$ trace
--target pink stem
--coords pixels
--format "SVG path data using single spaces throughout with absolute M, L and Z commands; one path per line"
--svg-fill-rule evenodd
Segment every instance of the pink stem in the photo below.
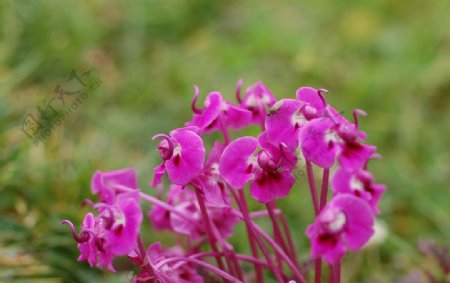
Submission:
M 250 212 L 249 214 L 251 219 L 267 217 L 269 216 L 269 214 L 267 210 L 262 210 L 260 211 Z M 282 213 L 280 209 L 274 209 L 274 214 L 278 216 L 283 214 Z
M 266 207 L 270 217 L 272 224 L 274 237 L 276 242 L 280 245 L 285 252 L 288 253 L 288 250 L 286 246 L 280 230 L 279 227 L 278 222 L 275 215 L 273 211 L 274 210 L 275 200 L 274 202 L 266 204 Z M 277 256 L 279 268 L 282 269 L 282 263 L 281 259 Z
M 306 283 L 306 282 L 303 276 L 297 267 L 284 252 L 271 237 L 260 228 L 256 223 L 252 222 L 252 225 L 258 234 L 259 234 L 263 237 L 279 256 L 283 259 L 294 274 L 294 275 L 299 282 Z
M 259 243 L 253 230 L 250 223 L 251 221 L 249 214 L 248 208 L 243 190 L 244 189 L 240 189 L 239 192 L 241 199 L 240 201 L 238 196 L 234 190 L 234 188 L 229 187 L 229 190 L 233 196 L 242 214 L 244 221 L 246 225 L 248 238 L 250 245 L 251 250 L 253 257 L 257 259 L 259 258 L 258 254 L 258 250 L 255 244 L 255 241 Z M 262 270 L 261 270 L 260 266 L 255 264 L 255 268 L 256 278 L 258 283 L 262 283 L 264 281 L 263 276 Z M 265 255 L 270 267 L 275 275 L 275 267 L 269 255 L 263 251 L 264 256 Z
M 317 196 L 317 192 L 315 183 L 313 170 L 312 165 L 310 161 L 306 161 L 306 166 L 310 190 L 313 202 L 315 214 L 316 218 L 319 213 L 320 208 L 319 207 Z M 320 258 L 319 258 L 315 260 L 315 283 L 320 283 L 321 281 L 322 266 L 322 262 Z
M 327 202 L 328 189 L 329 179 L 329 168 L 324 168 L 323 171 L 322 179 L 322 183 L 320 197 L 320 201 L 319 214 L 325 206 Z M 322 266 L 322 259 L 318 257 L 315 261 L 315 266 L 316 266 L 315 270 L 316 278 L 316 282 L 320 282 L 321 278 Z
M 202 230 L 202 228 L 197 221 L 196 221 L 189 216 L 182 212 L 181 212 L 174 207 L 158 199 L 141 192 L 140 193 L 140 198 L 141 198 L 146 201 L 155 205 L 161 206 L 163 208 L 179 216 L 192 224 L 201 230 Z
M 319 208 L 318 204 L 316 187 L 314 177 L 314 175 L 311 162 L 310 161 L 306 161 L 306 166 L 308 178 L 309 185 L 313 203 L 314 207 L 315 215 L 317 216 L 319 212 Z
M 340 283 L 341 275 L 341 263 L 339 260 L 338 262 L 331 266 L 330 269 L 330 282 L 333 283 Z
M 329 168 L 325 168 L 323 171 L 322 182 L 321 192 L 320 199 L 320 203 L 319 214 L 324 207 L 326 205 L 328 192 L 329 174 Z
M 299 266 L 298 261 L 296 250 L 293 242 L 289 227 L 286 220 L 285 216 L 281 213 L 279 216 L 280 220 L 282 224 L 283 229 L 288 241 L 289 246 L 291 253 L 291 255 L 290 255 L 296 266 Z
M 230 142 L 230 138 L 228 130 L 226 127 L 222 117 L 219 115 L 220 129 L 223 135 L 224 139 L 225 145 L 228 145 Z
M 203 267 L 212 271 L 223 278 L 229 281 L 239 283 L 237 282 L 242 283 L 242 281 L 230 275 L 224 271 L 223 270 L 203 261 L 188 257 L 170 257 L 172 258 L 165 259 L 159 262 L 155 267 L 157 270 L 163 266 L 167 264 L 172 262 L 183 261 L 191 262 L 195 264 Z M 218 256 L 219 253 L 215 253 L 215 256 Z
M 214 224 L 212 221 L 211 226 L 214 235 L 222 249 L 225 260 L 227 264 L 230 275 L 234 276 L 237 275 L 237 277 L 241 280 L 243 280 L 242 270 L 241 270 L 239 265 L 234 259 L 233 254 L 235 253 L 233 247 L 223 239 L 220 233 L 217 228 Z
M 248 255 L 235 253 L 236 258 L 239 260 L 246 262 L 253 263 L 265 268 L 270 269 L 269 265 L 265 262 L 263 260 L 257 259 L 253 257 Z M 189 255 L 188 257 L 191 258 L 201 258 L 215 256 L 223 256 L 223 253 L 219 253 L 217 254 L 213 252 L 205 252 L 201 253 L 198 253 Z M 174 268 L 178 268 L 179 266 L 174 264 Z
M 216 240 L 214 236 L 212 231 L 211 224 L 206 208 L 206 207 L 201 191 L 197 188 L 195 188 L 195 191 L 198 203 L 199 204 L 202 215 L 203 220 L 205 223 L 207 236 L 208 236 L 209 243 L 211 247 L 212 251 L 217 253 L 218 251 L 216 244 Z M 221 270 L 224 270 L 224 266 L 222 261 L 220 257 L 216 257 L 216 259 L 218 266 Z
M 154 276 L 158 278 L 161 275 L 153 269 L 148 258 L 147 252 L 144 245 L 143 241 L 140 235 L 139 236 L 137 242 L 139 251 L 139 255 L 141 259 L 142 263 L 142 268 L 146 270 L 149 274 L 149 275 Z

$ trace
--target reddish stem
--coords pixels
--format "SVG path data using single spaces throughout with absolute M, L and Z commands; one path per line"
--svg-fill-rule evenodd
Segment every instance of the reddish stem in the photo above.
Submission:
M 246 225 L 248 238 L 251 250 L 253 257 L 257 259 L 259 258 L 258 254 L 258 250 L 255 243 L 258 240 L 254 238 L 256 236 L 251 226 L 250 222 L 251 222 L 249 214 L 248 207 L 246 202 L 245 195 L 242 189 L 238 190 L 240 195 L 241 199 L 240 201 L 239 198 L 234 189 L 229 187 L 229 190 L 233 196 L 243 216 Z M 262 271 L 260 267 L 261 266 L 254 264 L 257 282 L 260 283 L 264 282 Z M 270 254 L 268 258 L 265 254 L 267 260 L 273 272 L 275 273 L 275 267 L 271 261 Z
M 194 188 L 195 191 L 198 203 L 201 211 L 202 217 L 205 223 L 207 236 L 208 236 L 208 240 L 211 247 L 212 251 L 218 253 L 218 250 L 216 244 L 216 240 L 212 232 L 210 219 L 206 209 L 206 206 L 201 192 L 198 188 Z M 216 257 L 216 259 L 218 266 L 221 270 L 224 270 L 224 266 L 222 261 L 220 257 Z
M 155 267 L 155 269 L 158 269 L 167 264 L 172 262 L 183 261 L 191 262 L 195 264 L 210 270 L 212 271 L 226 280 L 230 281 L 231 282 L 242 283 L 242 281 L 230 275 L 226 272 L 221 269 L 214 266 L 210 264 L 194 258 L 186 257 L 173 257 L 162 260 Z M 219 257 L 219 253 L 215 253 L 216 258 Z
M 283 251 L 289 254 L 289 252 L 282 236 L 274 211 L 275 201 L 271 202 L 273 203 L 267 203 L 266 206 L 270 218 L 272 223 L 274 238 L 277 243 L 282 247 Z M 282 269 L 282 262 L 278 255 L 277 258 L 280 269 Z
M 313 170 L 312 165 L 310 161 L 306 161 L 306 166 L 310 191 L 313 203 L 315 215 L 317 216 L 319 212 L 318 198 L 317 195 L 316 187 L 315 183 Z
M 290 256 L 294 262 L 296 266 L 299 266 L 298 261 L 296 250 L 293 242 L 289 227 L 288 225 L 285 217 L 284 214 L 280 213 L 279 217 L 282 224 L 283 229 L 288 241 L 289 247 L 291 252 Z

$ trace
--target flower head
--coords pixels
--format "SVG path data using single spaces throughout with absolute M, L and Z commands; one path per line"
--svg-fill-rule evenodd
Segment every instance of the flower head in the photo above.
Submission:
M 245 137 L 239 138 L 229 144 L 224 151 L 220 161 L 219 170 L 223 178 L 234 188 L 241 189 L 250 181 L 250 190 L 252 197 L 260 202 L 265 203 L 271 202 L 275 199 L 285 197 L 289 192 L 295 182 L 295 180 L 291 172 L 295 164 L 295 156 L 291 153 L 281 147 L 277 148 L 268 143 L 265 133 L 260 136 L 262 144 L 266 146 L 258 150 L 260 144 L 257 139 L 250 137 Z M 289 155 L 286 159 L 284 154 Z
M 91 267 L 96 266 L 100 268 L 105 267 L 115 272 L 112 262 L 113 258 L 117 256 L 126 256 L 132 251 L 136 243 L 142 219 L 142 215 L 139 203 L 139 194 L 136 192 L 128 192 L 119 195 L 115 203 L 111 205 L 107 204 L 98 204 L 99 215 L 95 216 L 91 213 L 87 214 L 83 222 L 80 236 L 76 235 L 73 225 L 67 220 L 62 222 L 71 225 L 75 240 L 77 240 L 80 253 L 79 261 L 88 261 Z
M 199 175 L 203 168 L 205 157 L 205 150 L 203 142 L 199 135 L 192 130 L 192 128 L 180 128 L 171 132 L 170 137 L 165 135 L 158 135 L 153 138 L 162 138 L 161 142 L 159 143 L 158 150 L 163 161 L 159 166 L 155 167 L 154 172 L 154 178 L 151 185 L 156 186 L 161 182 L 161 178 L 164 173 L 167 172 L 170 181 L 175 184 L 180 185 L 186 185 Z
M 198 109 L 194 106 L 198 97 L 198 88 L 195 86 L 195 96 L 192 105 L 193 113 L 193 119 L 185 124 L 187 126 L 194 126 L 199 128 L 200 134 L 212 132 L 218 130 L 222 131 L 226 129 L 238 130 L 249 125 L 253 113 L 246 109 L 236 106 L 229 102 L 224 100 L 222 96 L 219 92 L 211 92 L 207 97 L 204 103 L 204 109 Z
M 127 168 L 118 170 L 106 172 L 96 171 L 93 175 L 91 179 L 91 189 L 93 194 L 97 194 L 101 202 L 112 204 L 114 203 L 117 195 L 123 192 L 123 188 L 132 189 L 137 189 L 137 182 L 136 171 L 132 168 Z
M 349 194 L 344 194 L 335 196 L 330 203 L 326 205 L 316 219 L 315 223 L 308 227 L 306 233 L 310 239 L 312 244 L 311 256 L 314 258 L 321 257 L 327 262 L 331 264 L 338 262 L 343 255 L 349 250 L 355 251 L 361 248 L 370 238 L 374 232 L 373 228 L 374 220 L 371 210 L 367 203 L 359 198 Z
M 244 97 L 241 102 L 241 107 L 247 109 L 252 112 L 251 123 L 259 125 L 264 125 L 266 117 L 266 109 L 271 106 L 272 106 L 277 102 L 268 88 L 266 88 L 262 82 L 258 82 L 248 88 Z
M 372 209 L 375 214 L 379 214 L 378 204 L 382 195 L 385 190 L 385 186 L 383 185 L 377 184 L 374 182 L 374 178 L 371 173 L 365 170 L 361 169 L 354 171 L 349 171 L 342 168 L 339 168 L 334 174 L 332 181 L 332 187 L 334 194 L 351 194 L 364 200 L 368 202 Z

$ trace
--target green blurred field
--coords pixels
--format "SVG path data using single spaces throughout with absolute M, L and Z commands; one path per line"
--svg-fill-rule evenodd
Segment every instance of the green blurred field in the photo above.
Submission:
M 0 282 L 127 282 L 127 272 L 111 277 L 109 273 L 90 269 L 86 263 L 76 263 L 78 252 L 67 227 L 58 224 L 61 219 L 70 218 L 78 225 L 88 209 L 80 207 L 81 200 L 90 196 L 89 184 L 91 175 L 96 169 L 107 170 L 133 166 L 139 171 L 141 189 L 150 192 L 151 169 L 159 162 L 151 136 L 180 126 L 191 117 L 190 102 L 193 95 L 192 85 L 197 83 L 203 96 L 209 91 L 218 90 L 232 100 L 237 79 L 243 78 L 246 86 L 261 79 L 278 98 L 294 97 L 297 87 L 307 85 L 329 89 L 328 101 L 349 116 L 353 108 L 364 108 L 370 115 L 361 122 L 368 135 L 368 142 L 377 145 L 384 159 L 371 164 L 378 181 L 388 184 L 388 189 L 381 206 L 383 214 L 380 218 L 388 227 L 388 236 L 384 242 L 359 254 L 346 257 L 343 270 L 344 282 L 396 282 L 402 276 L 422 267 L 435 271 L 433 260 L 422 256 L 417 249 L 418 240 L 432 238 L 443 244 L 450 243 L 449 169 L 450 153 L 450 1 L 282 1 L 210 1 L 206 0 L 130 1 L 24 1 L 3 0 L 0 6 Z M 37 147 L 19 130 L 24 117 L 53 96 L 55 87 L 65 82 L 72 69 L 92 70 L 104 83 Z M 280 202 L 292 225 L 300 255 L 308 256 L 308 244 L 303 231 L 312 218 L 305 180 L 300 179 L 300 184 L 289 198 Z M 245 237 L 240 226 L 232 242 L 242 249 Z M 148 230 L 148 243 L 168 237 Z M 116 265 L 126 269 L 126 260 Z

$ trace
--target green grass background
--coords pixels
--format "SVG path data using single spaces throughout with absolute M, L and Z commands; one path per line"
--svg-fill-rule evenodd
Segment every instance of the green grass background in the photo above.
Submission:
M 80 207 L 81 200 L 90 196 L 89 184 L 91 175 L 96 169 L 107 170 L 133 166 L 139 171 L 141 189 L 153 194 L 149 185 L 153 168 L 159 161 L 151 136 L 180 126 L 191 117 L 190 106 L 194 83 L 200 87 L 202 98 L 210 91 L 218 90 L 232 100 L 237 79 L 244 78 L 245 86 L 262 80 L 278 98 L 295 96 L 295 89 L 303 85 L 328 88 L 327 100 L 349 116 L 353 108 L 364 108 L 370 116 L 362 119 L 362 128 L 368 132 L 368 142 L 377 145 L 384 158 L 370 165 L 379 182 L 387 183 L 388 189 L 381 205 L 382 215 L 379 219 L 388 226 L 388 236 L 382 244 L 345 258 L 343 277 L 348 282 L 394 282 L 407 273 L 430 265 L 430 260 L 421 256 L 417 249 L 418 240 L 431 238 L 448 245 L 450 237 L 449 179 L 450 115 L 450 2 L 445 0 L 377 1 L 257 1 L 161 0 L 137 1 L 102 0 L 86 1 L 2 0 L 0 6 L 0 282 L 127 282 L 128 273 L 121 272 L 111 277 L 109 272 L 91 270 L 86 263 L 76 263 L 78 252 L 66 226 L 58 224 L 61 219 L 70 218 L 78 225 L 88 209 Z M 55 86 L 64 83 L 71 69 L 94 70 L 103 84 L 37 147 L 19 130 L 23 118 L 52 97 Z M 300 255 L 306 257 L 309 250 L 304 234 L 305 226 L 312 221 L 312 212 L 305 179 L 299 178 L 299 184 L 288 198 L 280 202 L 292 226 Z M 151 231 L 146 222 L 146 242 L 170 239 L 167 235 Z M 239 226 L 233 241 L 241 251 L 245 251 L 245 236 Z M 126 261 L 116 263 L 120 269 L 128 267 Z

